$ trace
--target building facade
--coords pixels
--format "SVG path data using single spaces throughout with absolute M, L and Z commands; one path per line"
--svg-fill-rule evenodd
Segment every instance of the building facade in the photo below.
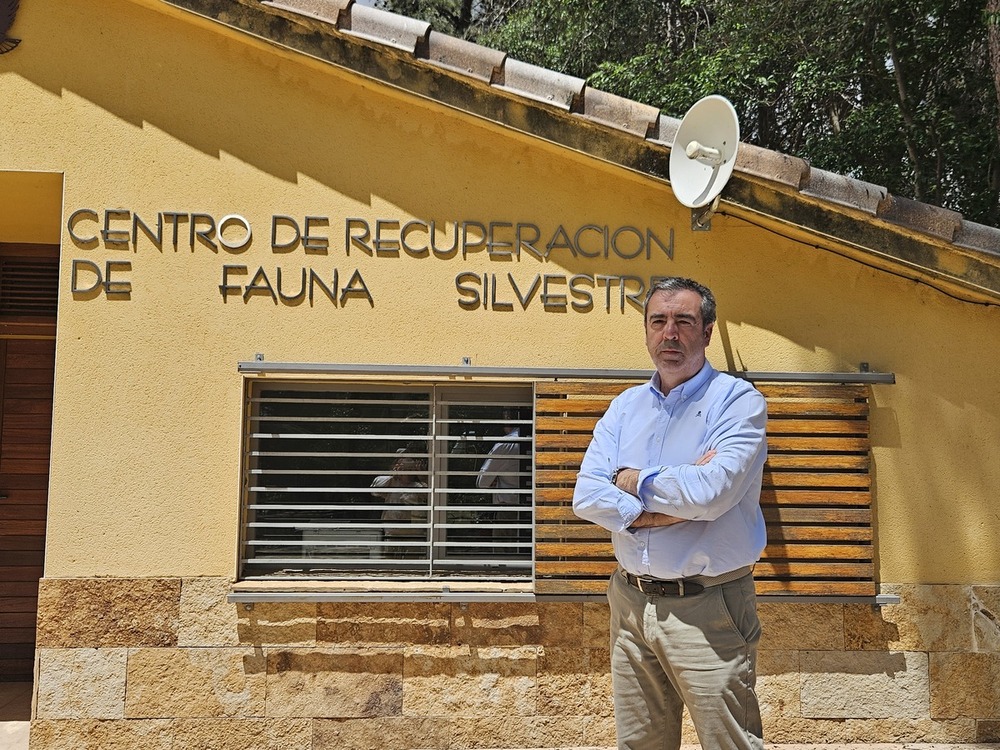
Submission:
M 66 0 L 57 4 L 22 3 L 12 30 L 22 44 L 0 58 L 0 253 L 3 257 L 3 566 L 5 676 L 35 680 L 31 748 L 528 748 L 614 745 L 605 606 L 599 590 L 608 567 L 606 540 L 565 514 L 573 462 L 607 394 L 650 370 L 642 339 L 641 296 L 656 277 L 684 274 L 710 285 L 721 305 L 710 361 L 759 382 L 771 404 L 770 547 L 758 570 L 763 637 L 758 681 L 769 742 L 1000 742 L 1000 547 L 998 521 L 1000 406 L 1000 231 L 764 150 L 745 147 L 708 232 L 672 196 L 666 167 L 678 121 L 568 78 L 435 33 L 424 24 L 340 0 L 259 3 L 248 0 Z

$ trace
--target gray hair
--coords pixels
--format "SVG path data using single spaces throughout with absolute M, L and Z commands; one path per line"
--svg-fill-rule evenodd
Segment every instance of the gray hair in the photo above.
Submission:
M 657 292 L 661 291 L 671 293 L 687 290 L 697 293 L 701 298 L 701 305 L 700 310 L 703 326 L 707 326 L 716 322 L 716 300 L 710 289 L 692 279 L 681 277 L 663 277 L 655 280 L 648 291 L 644 303 L 644 321 L 646 317 L 646 313 L 650 299 Z

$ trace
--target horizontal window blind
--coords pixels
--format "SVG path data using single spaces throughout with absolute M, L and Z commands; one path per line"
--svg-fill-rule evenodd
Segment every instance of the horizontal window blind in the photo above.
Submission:
M 528 581 L 532 580 L 533 516 L 532 512 L 533 450 L 532 392 L 529 386 L 464 386 L 436 384 L 330 384 L 252 381 L 248 389 L 244 485 L 245 507 L 242 574 L 245 579 L 305 577 L 330 580 L 356 576 L 401 580 L 447 579 Z

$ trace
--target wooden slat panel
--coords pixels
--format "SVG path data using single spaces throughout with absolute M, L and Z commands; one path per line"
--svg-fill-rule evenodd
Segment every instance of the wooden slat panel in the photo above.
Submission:
M 536 531 L 536 539 L 541 541 L 586 540 L 597 541 L 609 539 L 608 532 L 595 524 L 587 523 L 572 524 L 564 523 L 562 524 L 538 524 Z
M 869 525 L 871 521 L 871 513 L 869 508 L 830 508 L 816 507 L 808 508 L 786 507 L 772 507 L 762 507 L 764 518 L 770 524 L 809 524 L 822 523 L 834 525 Z
M 755 570 L 761 595 L 873 596 L 875 592 L 870 502 L 871 498 L 868 386 L 861 385 L 759 383 L 759 388 L 768 400 L 768 454 L 761 500 L 770 542 Z M 575 517 L 570 505 L 580 461 L 592 437 L 593 428 L 613 396 L 634 383 L 551 383 L 537 389 L 536 428 L 536 591 L 540 594 L 603 594 L 615 563 L 608 533 Z M 572 398 L 548 398 L 567 392 Z
M 44 536 L 45 530 L 45 520 L 10 520 L 0 524 L 0 536 L 10 535 L 12 536 L 33 535 Z
M 765 486 L 777 488 L 802 487 L 813 487 L 822 488 L 826 487 L 859 488 L 870 488 L 870 476 L 866 473 L 828 472 L 788 472 L 772 471 L 765 469 L 763 476 L 763 482 Z
M 806 419 L 772 418 L 769 415 L 767 431 L 769 440 L 780 435 L 868 435 L 868 426 L 867 420 L 825 419 Z
M 607 578 L 616 569 L 617 564 L 613 559 L 603 561 L 599 560 L 577 561 L 536 561 L 536 575 L 540 577 L 551 577 L 555 576 L 568 577 L 595 576 Z
M 592 435 L 594 429 L 601 415 L 585 416 L 578 415 L 569 417 L 555 416 L 550 416 L 536 417 L 536 432 L 547 430 L 586 431 Z
M 837 454 L 788 454 L 770 453 L 767 460 L 767 466 L 772 470 L 783 470 L 792 469 L 821 471 L 826 470 L 846 470 L 868 472 L 870 468 L 870 459 L 868 455 Z
M 775 541 L 856 542 L 871 542 L 873 538 L 873 530 L 868 526 L 800 526 L 772 524 L 767 526 L 769 540 Z
M 33 644 L 35 641 L 35 628 L 33 622 L 30 626 L 22 627 L 5 627 L 0 622 L 0 646 L 5 652 L 8 645 L 17 644 Z
M 536 467 L 552 467 L 568 465 L 578 469 L 583 457 L 583 451 L 569 451 L 565 452 L 548 451 L 536 453 L 535 460 Z
M 536 523 L 546 523 L 575 522 L 580 523 L 581 519 L 575 514 L 570 506 L 566 505 L 561 505 L 557 506 L 540 506 L 535 508 L 535 513 Z
M 762 595 L 835 596 L 874 597 L 877 593 L 875 583 L 871 581 L 845 581 L 755 580 L 757 594 Z
M 34 653 L 34 641 L 22 643 L 10 644 L 5 645 L 0 652 L 3 656 L 3 661 L 12 660 L 29 659 L 33 659 Z
M 852 417 L 866 419 L 869 413 L 867 401 L 816 401 L 796 399 L 784 401 L 768 401 L 768 419 L 791 416 L 795 418 L 821 416 Z
M 610 571 L 607 576 L 588 579 L 578 579 L 568 578 L 550 579 L 540 578 L 536 579 L 535 588 L 536 595 L 588 595 L 592 596 L 605 594 L 607 590 L 608 579 L 610 575 Z
M 34 617 L 37 610 L 37 597 L 7 597 L 0 600 L 0 612 L 9 613 L 29 613 Z
M 608 397 L 603 399 L 541 399 L 537 400 L 536 414 L 550 415 L 555 414 L 580 415 L 603 414 L 607 409 L 612 399 Z
M 547 396 L 559 397 L 565 395 L 599 396 L 604 395 L 614 397 L 626 389 L 642 382 L 638 380 L 632 381 L 591 381 L 538 381 L 535 385 L 536 394 L 542 397 Z
M 18 536 L 10 535 L 8 536 L 0 535 L 0 551 L 39 551 L 44 549 L 44 538 L 39 536 Z
M 27 551 L 25 550 L 16 550 L 10 551 L 0 550 L 0 566 L 27 565 L 41 567 L 44 561 L 44 552 L 40 550 Z M 3 607 L 3 602 L 0 602 L 0 612 Z
M 773 437 L 769 435 L 768 440 L 769 451 L 778 451 L 793 452 L 797 451 L 810 452 L 848 452 L 863 453 L 869 451 L 870 443 L 866 438 L 852 437 L 782 436 Z
M 561 542 L 555 543 L 541 542 L 536 545 L 536 554 L 539 559 L 546 559 L 560 557 L 611 558 L 614 554 L 610 540 L 599 542 L 582 541 L 578 542 Z
M 871 545 L 861 544 L 834 544 L 790 543 L 784 542 L 770 542 L 764 551 L 762 558 L 773 562 L 780 559 L 793 560 L 842 560 L 871 561 L 873 557 L 873 549 Z
M 42 564 L 33 566 L 27 565 L 16 565 L 0 566 L 0 579 L 11 582 L 37 581 L 42 575 Z
M 763 394 L 768 401 L 769 407 L 772 402 L 781 399 L 804 399 L 808 400 L 825 399 L 848 400 L 862 399 L 867 400 L 869 396 L 869 386 L 861 384 L 807 384 L 764 382 L 759 381 L 754 383 L 755 388 Z
M 21 598 L 25 597 L 37 599 L 38 591 L 38 581 L 6 581 L 0 580 L 0 596 L 16 597 Z
M 814 490 L 807 490 L 772 488 L 763 488 L 761 494 L 761 504 L 763 508 L 769 505 L 814 505 L 825 506 L 834 505 L 869 506 L 871 499 L 870 491 Z
M 7 375 L 7 383 L 18 385 L 44 384 L 51 387 L 54 382 L 54 371 L 51 367 L 43 368 L 18 368 L 10 371 Z
M 46 504 L 30 505 L 21 504 L 9 505 L 4 500 L 0 506 L 0 521 L 5 522 L 9 520 L 44 520 L 46 517 Z
M 762 579 L 769 578 L 809 578 L 828 579 L 837 578 L 860 579 L 871 579 L 874 573 L 873 565 L 869 563 L 815 562 L 773 562 L 762 560 L 754 567 L 754 576 Z

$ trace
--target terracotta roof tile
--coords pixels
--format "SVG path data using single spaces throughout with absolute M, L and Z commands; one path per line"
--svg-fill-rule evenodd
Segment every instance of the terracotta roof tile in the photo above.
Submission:
M 460 74 L 471 76 L 487 83 L 493 83 L 500 77 L 507 54 L 496 50 L 431 30 L 428 40 L 428 61 Z
M 234 0 L 223 5 L 217 0 L 164 0 L 169 3 L 274 42 L 316 56 L 366 75 L 495 121 L 662 180 L 668 180 L 666 159 L 680 123 L 649 106 L 588 87 L 584 80 L 510 58 L 505 53 L 430 30 L 429 24 L 345 0 Z M 917 258 L 925 258 L 928 283 L 945 282 L 969 290 L 972 299 L 1000 299 L 1000 233 L 1000 229 L 964 221 L 959 213 L 892 195 L 883 187 L 811 167 L 802 159 L 744 143 L 740 147 L 731 184 L 723 193 L 723 200 L 759 213 L 775 213 L 826 239 L 838 240 L 878 255 L 898 240 L 921 245 L 903 261 L 911 269 Z M 350 51 L 351 38 L 361 38 L 371 51 L 361 55 Z M 970 263 L 947 263 L 947 253 L 958 253 Z M 303 33 L 296 25 L 322 31 L 321 38 Z M 415 64 L 399 67 L 399 57 L 408 58 Z M 975 273 L 944 270 L 977 267 Z M 489 102 L 489 91 L 505 95 Z M 522 98 L 522 102 L 509 106 L 511 96 Z M 526 107 L 541 117 L 526 117 Z M 282 25 L 270 22 L 281 15 Z
M 376 8 L 357 4 L 349 6 L 349 11 L 341 20 L 338 29 L 371 41 L 382 43 L 394 48 L 415 54 L 419 44 L 426 43 L 430 27 L 429 23 L 402 16 Z
M 858 209 L 873 216 L 876 215 L 879 204 L 887 195 L 886 188 L 842 175 L 810 167 L 805 183 L 801 190 L 803 194 L 844 206 Z
M 586 84 L 584 80 L 510 58 L 506 58 L 500 81 L 496 83 L 498 88 L 567 110 L 573 109 L 582 95 Z
M 658 131 L 658 122 L 661 113 L 657 108 L 596 89 L 587 87 L 583 93 L 582 115 L 604 125 L 630 132 L 644 138 Z

